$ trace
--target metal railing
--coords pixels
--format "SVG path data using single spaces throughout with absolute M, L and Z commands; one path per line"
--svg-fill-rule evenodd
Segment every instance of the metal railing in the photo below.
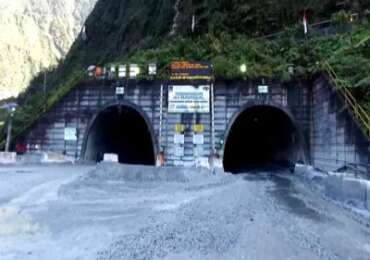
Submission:
M 366 111 L 357 101 L 349 89 L 351 87 L 343 81 L 341 81 L 332 67 L 326 60 L 322 64 L 323 69 L 328 73 L 329 79 L 333 84 L 343 98 L 347 107 L 349 107 L 353 114 L 363 127 L 364 130 L 367 136 L 370 137 L 370 115 Z

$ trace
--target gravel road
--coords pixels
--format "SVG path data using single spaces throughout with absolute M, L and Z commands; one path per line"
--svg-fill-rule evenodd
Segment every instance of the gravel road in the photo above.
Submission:
M 172 168 L 158 169 L 139 166 L 124 166 L 116 164 L 104 164 L 97 166 L 21 166 L 0 168 L 0 260 L 93 259 L 101 260 L 112 259 L 180 259 L 322 259 L 370 259 L 370 220 L 359 221 L 353 215 L 309 188 L 303 180 L 294 175 L 262 171 L 254 174 L 230 175 L 223 173 L 213 174 L 209 171 Z

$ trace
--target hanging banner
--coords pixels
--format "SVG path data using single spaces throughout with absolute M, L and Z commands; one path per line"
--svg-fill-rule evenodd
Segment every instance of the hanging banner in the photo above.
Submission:
M 183 61 L 179 61 L 177 62 L 172 62 L 171 65 L 171 73 L 170 78 L 172 81 L 203 80 L 209 81 L 212 80 L 213 76 L 213 67 L 211 63 L 207 62 L 193 62 Z
M 210 86 L 199 86 L 197 87 L 188 85 L 186 86 L 169 86 L 169 96 L 168 100 L 169 108 L 169 113 L 210 113 Z

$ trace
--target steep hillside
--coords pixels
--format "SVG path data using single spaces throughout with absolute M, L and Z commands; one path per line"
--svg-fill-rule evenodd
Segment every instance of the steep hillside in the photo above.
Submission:
M 0 0 L 0 95 L 0 99 L 15 95 L 26 88 L 32 78 L 39 72 L 44 69 L 57 64 L 60 59 L 64 58 L 71 45 L 80 31 L 82 25 L 94 6 L 96 0 L 18 0 L 14 1 Z
M 291 0 L 276 1 L 266 0 L 255 1 L 251 0 L 148 0 L 124 1 L 100 0 L 92 14 L 86 22 L 87 42 L 77 41 L 74 48 L 69 56 L 80 55 L 79 51 L 86 53 L 84 61 L 96 61 L 124 54 L 135 49 L 152 47 L 158 45 L 158 40 L 171 36 L 181 36 L 185 37 L 210 33 L 215 35 L 228 34 L 234 35 L 239 34 L 245 35 L 250 37 L 259 36 L 278 31 L 297 22 L 300 18 L 300 12 L 306 8 L 316 9 L 311 18 L 312 22 L 330 18 L 331 14 L 336 8 L 336 1 L 330 0 L 297 1 Z M 194 20 L 194 27 L 192 32 L 192 24 Z
M 155 48 L 165 41 L 180 37 L 194 39 L 194 37 L 201 37 L 207 34 L 217 37 L 228 35 L 232 37 L 242 36 L 248 38 L 275 32 L 299 23 L 303 9 L 316 10 L 310 16 L 310 22 L 314 22 L 329 19 L 334 11 L 341 8 L 348 8 L 352 6 L 336 6 L 337 0 L 309 0 L 305 1 L 285 0 L 281 1 L 271 0 L 138 0 L 125 0 L 121 1 L 109 0 L 100 0 L 86 22 L 86 39 L 80 36 L 74 44 L 65 61 L 59 64 L 59 68 L 49 75 L 49 85 L 55 86 L 71 73 L 88 65 L 113 61 L 120 57 L 128 55 L 136 50 Z M 37 91 L 42 83 L 42 77 L 36 77 L 27 91 L 32 92 Z

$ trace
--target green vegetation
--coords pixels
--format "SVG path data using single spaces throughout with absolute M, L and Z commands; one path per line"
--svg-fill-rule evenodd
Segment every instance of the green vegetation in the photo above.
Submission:
M 364 105 L 370 101 L 370 77 L 368 73 L 370 69 L 370 28 L 366 26 L 357 29 L 354 33 L 350 32 L 336 35 L 331 37 L 321 37 L 309 39 L 305 41 L 295 39 L 293 31 L 287 31 L 278 38 L 273 40 L 259 39 L 250 40 L 242 35 L 234 37 L 227 35 L 220 37 L 215 37 L 209 34 L 192 39 L 181 37 L 165 41 L 156 48 L 141 50 L 117 59 L 117 63 L 133 63 L 146 64 L 156 60 L 160 65 L 160 76 L 166 79 L 170 62 L 176 60 L 210 60 L 214 65 L 216 79 L 250 79 L 263 77 L 278 79 L 282 81 L 289 81 L 294 79 L 303 80 L 311 80 L 322 70 L 321 62 L 325 61 L 329 62 L 342 80 L 352 88 Z M 239 68 L 242 63 L 247 65 L 247 73 L 242 73 Z M 295 72 L 292 76 L 289 72 L 289 67 L 294 68 Z
M 281 0 L 184 0 L 180 1 L 176 35 L 169 36 L 175 16 L 174 5 L 176 0 L 100 0 L 86 22 L 86 41 L 81 36 L 75 42 L 65 60 L 61 61 L 58 67 L 46 72 L 47 82 L 47 94 L 43 92 L 44 72 L 35 78 L 28 89 L 17 99 L 21 107 L 15 115 L 15 136 L 23 131 L 74 87 L 81 78 L 85 68 L 92 64 L 104 65 L 111 62 L 147 64 L 155 61 L 159 66 L 160 78 L 168 78 L 168 66 L 172 60 L 209 60 L 214 64 L 215 76 L 220 79 L 276 78 L 283 81 L 298 80 L 311 81 L 321 70 L 320 63 L 325 60 L 331 64 L 341 79 L 353 88 L 353 92 L 370 113 L 370 78 L 368 72 L 370 68 L 370 39 L 369 18 L 370 2 L 361 0 L 349 1 L 347 5 L 338 7 L 335 0 Z M 310 23 L 332 19 L 336 35 L 322 37 L 318 31 L 311 30 L 309 39 L 305 40 L 299 20 L 304 8 L 310 16 Z M 278 31 L 284 31 L 272 40 L 258 37 Z M 348 21 L 355 10 L 359 13 L 353 25 Z M 192 17 L 194 13 L 196 18 L 195 32 L 191 31 Z M 247 64 L 247 73 L 240 73 L 240 64 Z M 294 74 L 290 73 L 289 68 L 294 68 Z

